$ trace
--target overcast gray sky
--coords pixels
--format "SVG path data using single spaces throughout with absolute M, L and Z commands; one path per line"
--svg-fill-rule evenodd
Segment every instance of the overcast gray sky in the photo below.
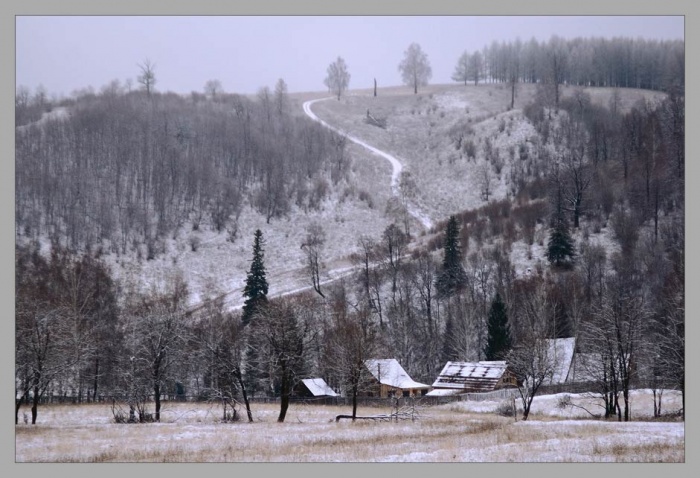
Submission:
M 340 55 L 345 59 L 351 76 L 350 88 L 370 88 L 375 77 L 379 86 L 399 85 L 401 81 L 397 66 L 410 42 L 418 42 L 428 55 L 433 71 L 432 83 L 448 83 L 458 58 L 465 49 L 471 52 L 495 40 L 547 40 L 555 34 L 565 38 L 615 36 L 656 39 L 684 39 L 684 17 L 678 16 L 261 16 L 16 16 L 16 85 L 28 86 L 33 92 L 40 83 L 53 95 L 70 95 L 74 90 L 90 86 L 98 90 L 112 80 L 135 79 L 139 72 L 137 64 L 148 58 L 156 64 L 157 90 L 184 93 L 201 90 L 208 79 L 219 79 L 227 92 L 253 93 L 263 86 L 273 87 L 278 78 L 286 80 L 290 92 L 322 90 L 327 66 Z

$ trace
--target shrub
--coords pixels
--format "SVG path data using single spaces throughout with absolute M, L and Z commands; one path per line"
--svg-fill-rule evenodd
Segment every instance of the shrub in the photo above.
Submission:
M 527 160 L 529 155 L 527 145 L 524 143 L 520 143 L 519 148 L 518 146 L 519 159 L 523 161 Z
M 506 399 L 501 401 L 500 401 L 496 409 L 496 414 L 506 417 L 513 417 L 513 404 L 512 400 Z
M 569 394 L 564 394 L 558 397 L 557 405 L 557 408 L 562 410 L 565 409 L 571 405 L 571 398 Z
M 360 190 L 358 193 L 358 199 L 366 203 L 371 210 L 374 206 L 373 201 L 371 194 L 365 190 Z
M 473 159 L 476 157 L 476 146 L 473 140 L 469 140 L 463 143 L 463 150 L 467 157 Z
M 197 236 L 195 235 L 191 235 L 188 241 L 190 245 L 191 249 L 192 252 L 196 252 L 198 249 L 201 243 L 201 239 Z

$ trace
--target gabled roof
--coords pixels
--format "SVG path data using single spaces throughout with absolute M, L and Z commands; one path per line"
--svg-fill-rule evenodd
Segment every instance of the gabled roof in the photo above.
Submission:
M 410 377 L 396 359 L 371 359 L 364 361 L 365 365 L 372 375 L 382 384 L 390 386 L 404 390 L 409 389 L 425 389 L 430 388 L 430 385 L 416 382 Z
M 434 388 L 453 389 L 475 391 L 493 391 L 507 369 L 507 365 L 505 361 L 481 361 L 479 362 L 447 362 L 442 370 L 433 384 Z
M 566 382 L 573 359 L 575 346 L 575 338 L 570 337 L 568 338 L 546 339 L 547 347 L 547 357 L 550 357 L 553 362 L 553 374 L 551 379 L 545 381 L 546 385 L 561 384 Z
M 338 394 L 326 383 L 324 379 L 320 378 L 311 378 L 307 379 L 303 379 L 302 382 L 311 393 L 314 396 L 338 396 Z

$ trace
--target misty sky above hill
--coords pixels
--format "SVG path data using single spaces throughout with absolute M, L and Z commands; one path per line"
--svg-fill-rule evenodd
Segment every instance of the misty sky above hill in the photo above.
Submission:
M 97 90 L 116 78 L 123 84 L 128 77 L 136 84 L 136 77 L 140 72 L 137 65 L 147 59 L 155 64 L 156 90 L 180 93 L 201 92 L 207 80 L 218 79 L 226 92 L 254 93 L 262 86 L 273 88 L 277 79 L 284 78 L 291 92 L 322 91 L 327 66 L 339 56 L 344 57 L 351 75 L 350 88 L 371 88 L 375 77 L 379 87 L 401 85 L 401 78 L 397 67 L 409 43 L 417 42 L 428 55 L 433 73 L 431 83 L 453 83 L 450 78 L 461 52 L 479 50 L 494 41 L 530 40 L 546 41 L 554 34 L 564 38 L 587 37 L 626 37 L 665 40 L 684 39 L 684 16 L 215 16 L 16 16 L 16 86 L 28 86 L 33 93 L 40 84 L 52 95 L 67 96 L 76 90 L 91 86 Z

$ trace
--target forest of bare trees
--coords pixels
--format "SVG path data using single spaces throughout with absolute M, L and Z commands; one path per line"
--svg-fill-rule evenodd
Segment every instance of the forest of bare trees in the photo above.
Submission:
M 672 86 L 684 88 L 685 46 L 684 41 L 661 41 L 621 37 L 611 38 L 581 38 L 569 39 L 553 36 L 547 41 L 540 42 L 533 38 L 528 41 L 495 41 L 471 53 L 465 51 L 458 59 L 453 79 L 462 82 L 472 81 L 477 84 L 479 80 L 488 82 L 515 83 L 548 83 L 556 85 L 599 86 L 665 90 Z
M 277 85 L 276 91 L 258 94 L 258 102 L 236 94 L 210 93 L 211 101 L 198 94 L 187 97 L 171 94 L 114 91 L 106 88 L 100 95 L 86 94 L 74 100 L 68 115 L 16 128 L 16 183 L 15 220 L 18 234 L 31 238 L 47 237 L 74 250 L 105 244 L 112 251 L 121 254 L 145 244 L 147 257 L 152 258 L 162 252 L 163 239 L 187 223 L 197 230 L 204 219 L 219 232 L 229 231 L 235 237 L 237 219 L 244 204 L 251 204 L 270 221 L 286 214 L 292 205 L 308 210 L 317 208 L 327 193 L 330 180 L 340 180 L 346 169 L 338 169 L 338 156 L 343 157 L 344 142 L 334 139 L 335 134 L 308 120 L 290 117 L 286 86 L 283 81 Z M 18 118 L 30 117 L 21 105 L 24 100 L 18 99 Z
M 80 402 L 113 397 L 126 404 L 131 421 L 159 420 L 160 400 L 190 397 L 245 405 L 251 421 L 250 396 L 281 396 L 281 422 L 296 381 L 316 375 L 354 399 L 353 414 L 366 381 L 362 361 L 379 355 L 396 358 L 415 380 L 431 384 L 447 360 L 484 360 L 489 339 L 489 314 L 495 302 L 507 320 L 512 347 L 506 355 L 524 387 L 523 400 L 530 400 L 548 373 L 544 339 L 577 337 L 577 352 L 586 354 L 592 390 L 605 401 L 605 417 L 630 418 L 629 389 L 639 383 L 658 391 L 668 386 L 684 391 L 685 244 L 684 183 L 685 121 L 683 43 L 621 39 L 564 41 L 553 37 L 548 43 L 491 44 L 474 63 L 460 58 L 461 80 L 501 81 L 515 90 L 517 82 L 537 82 L 538 94 L 522 111 L 539 135 L 518 150 L 508 174 L 509 198 L 460 212 L 436 226 L 426 249 L 409 250 L 411 236 L 406 223 L 391 224 L 378 236 L 359 235 L 352 257 L 356 274 L 321 287 L 318 270 L 324 240 L 322 224 L 309 227 L 304 247 L 315 292 L 269 301 L 244 320 L 213 297 L 196 315 L 185 310 L 187 284 L 175 276 L 166 288 L 137 293 L 112 281 L 107 267 L 84 249 L 105 239 L 118 254 L 144 244 L 149 257 L 159 254 L 159 240 L 188 221 L 196 228 L 205 222 L 220 231 L 233 227 L 242 204 L 249 203 L 270 222 L 285 214 L 293 203 L 306 211 L 319 203 L 317 188 L 345 163 L 343 140 L 311 123 L 289 117 L 283 82 L 273 91 L 262 89 L 254 100 L 218 91 L 209 98 L 144 92 L 105 92 L 76 99 L 69 117 L 16 127 L 16 235 L 31 239 L 46 236 L 54 242 L 50 257 L 41 256 L 38 243 L 16 244 L 16 419 L 21 404 L 31 400 L 33 423 L 43 397 L 67 395 Z M 559 227 L 578 235 L 568 261 L 539 264 L 525 275 L 517 275 L 509 255 L 514 241 L 544 246 L 547 237 L 534 231 L 553 231 Z M 662 102 L 641 101 L 623 112 L 614 92 L 608 105 L 595 104 L 582 87 L 563 98 L 557 92 L 560 84 L 664 89 Z M 588 240 L 603 228 L 612 231 L 613 244 L 608 249 Z M 34 100 L 17 97 L 17 118 L 30 118 Z M 484 76 L 473 72 L 483 59 Z M 516 71 L 508 56 L 520 58 Z M 479 154 L 490 155 L 487 141 Z

